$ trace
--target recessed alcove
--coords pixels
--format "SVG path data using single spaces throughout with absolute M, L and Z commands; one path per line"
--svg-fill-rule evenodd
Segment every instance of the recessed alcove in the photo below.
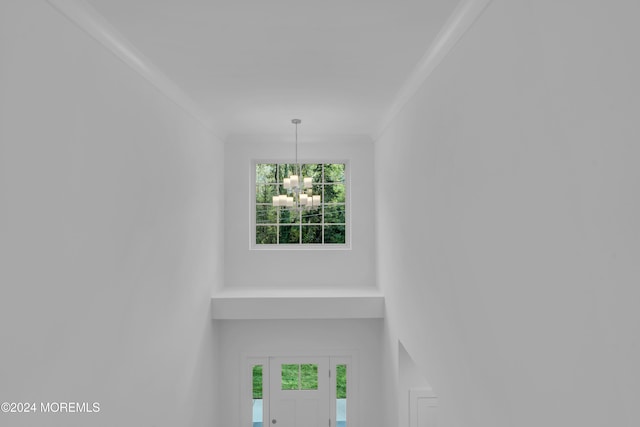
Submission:
M 292 319 L 368 319 L 384 317 L 384 296 L 376 289 L 271 289 L 267 290 L 251 288 L 227 289 L 219 290 L 211 299 L 212 319 L 221 320 Z

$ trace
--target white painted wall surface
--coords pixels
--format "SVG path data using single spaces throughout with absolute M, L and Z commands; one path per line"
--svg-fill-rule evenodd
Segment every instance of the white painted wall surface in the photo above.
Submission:
M 420 369 L 415 363 L 402 344 L 399 341 L 397 347 L 398 357 L 397 375 L 398 381 L 398 426 L 411 426 L 410 411 L 412 405 L 416 405 L 410 401 L 410 390 L 426 390 L 431 388 L 428 382 L 424 377 Z
M 220 408 L 224 408 L 219 414 L 220 425 L 232 426 L 239 425 L 240 405 L 240 369 L 244 368 L 242 356 L 280 356 L 310 354 L 331 355 L 333 350 L 356 350 L 358 355 L 358 375 L 360 379 L 357 385 L 359 397 L 359 427 L 384 427 L 383 416 L 384 411 L 382 387 L 381 364 L 381 352 L 382 320 L 371 320 L 227 320 L 215 321 L 219 325 L 221 354 L 219 370 L 221 374 L 219 388 Z
M 222 210 L 214 195 L 222 195 L 223 147 L 196 121 L 44 1 L 5 0 L 0 3 L 0 326 L 0 402 L 99 402 L 99 414 L 0 414 L 1 426 L 215 426 L 215 389 L 216 331 L 209 312 L 211 289 L 222 281 Z
M 440 398 L 440 425 L 460 427 L 598 426 L 611 425 L 630 427 L 640 425 L 640 340 L 640 269 L 640 203 L 638 199 L 640 139 L 637 123 L 640 112 L 640 52 L 638 48 L 640 3 L 627 1 L 494 1 L 376 143 L 376 192 L 379 281 L 388 306 L 386 363 L 393 363 L 396 340 L 400 338 Z M 383 195 L 394 193 L 397 200 L 416 201 L 399 222 L 395 204 L 384 203 Z M 408 182 L 419 182 L 421 198 L 414 198 L 415 187 L 395 185 L 384 177 L 404 174 Z M 395 409 L 390 407 L 388 425 L 395 425 Z M 392 390 L 387 401 L 395 402 Z
M 291 124 L 292 134 L 277 138 L 272 136 L 232 136 L 225 141 L 225 286 L 256 288 L 316 288 L 375 287 L 375 249 L 374 220 L 373 145 L 368 137 L 306 137 L 303 131 L 304 117 L 299 129 L 299 158 L 302 163 L 304 159 L 336 161 L 349 160 L 351 180 L 351 212 L 352 244 L 350 250 L 250 250 L 251 214 L 251 189 L 254 184 L 250 178 L 253 160 L 275 160 L 282 159 L 294 161 L 295 156 L 294 128 Z M 287 274 L 280 274 L 286 266 Z

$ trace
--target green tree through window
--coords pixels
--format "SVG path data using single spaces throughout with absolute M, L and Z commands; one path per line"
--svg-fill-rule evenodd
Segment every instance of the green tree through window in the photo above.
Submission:
M 252 374 L 253 378 L 253 387 L 252 385 L 253 393 L 253 399 L 263 399 L 263 365 L 254 365 Z
M 347 398 L 347 384 L 346 369 L 346 365 L 336 365 L 336 398 L 341 399 Z
M 288 193 L 283 184 L 285 178 L 297 170 L 297 165 L 281 163 L 257 163 L 255 173 L 255 245 L 345 245 L 347 241 L 347 196 L 346 163 L 314 163 L 300 164 L 302 177 L 311 177 L 313 194 L 321 196 L 321 206 L 299 211 L 272 205 L 272 197 Z
M 281 364 L 281 390 L 318 390 L 318 364 Z

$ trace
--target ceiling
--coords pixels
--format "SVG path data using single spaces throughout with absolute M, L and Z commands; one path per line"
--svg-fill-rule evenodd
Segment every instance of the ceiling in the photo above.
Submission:
M 457 0 L 200 0 L 87 0 L 106 20 L 188 95 L 210 119 L 219 135 L 244 134 L 288 134 L 292 131 L 291 118 L 302 118 L 301 133 L 323 135 L 373 134 L 405 81 L 418 63 L 457 4 Z

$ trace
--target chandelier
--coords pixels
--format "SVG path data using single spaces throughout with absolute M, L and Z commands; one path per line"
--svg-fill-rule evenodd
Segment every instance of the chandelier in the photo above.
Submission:
M 302 173 L 301 166 L 298 160 L 298 126 L 302 121 L 299 119 L 292 119 L 292 122 L 295 126 L 295 167 L 293 173 L 283 180 L 283 186 L 287 194 L 282 194 L 272 197 L 272 206 L 277 207 L 283 207 L 299 211 L 304 210 L 312 209 L 320 207 L 321 201 L 320 195 L 313 195 L 312 186 L 312 177 L 302 177 Z

